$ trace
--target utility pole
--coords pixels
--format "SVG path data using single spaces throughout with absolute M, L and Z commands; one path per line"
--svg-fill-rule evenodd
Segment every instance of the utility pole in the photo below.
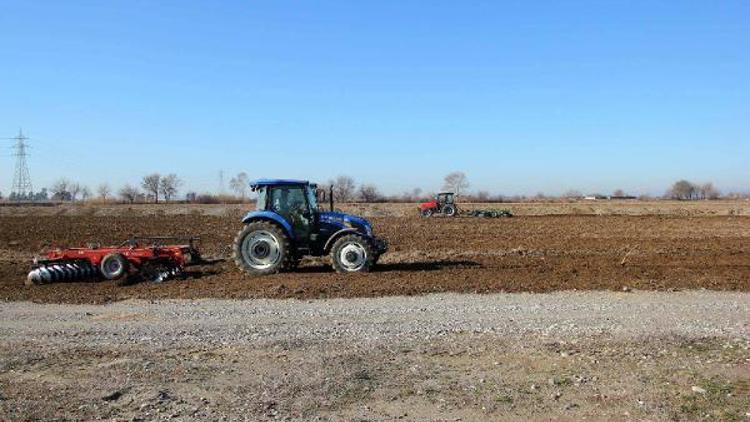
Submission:
M 220 171 L 219 172 L 219 194 L 223 194 L 225 193 L 224 180 L 224 171 L 222 170 Z
M 19 134 L 14 138 L 10 138 L 16 142 L 13 147 L 14 151 L 13 155 L 16 159 L 14 178 L 11 193 L 15 195 L 16 200 L 30 199 L 29 197 L 33 192 L 33 188 L 29 172 L 27 161 L 27 149 L 29 146 L 26 141 L 30 140 L 23 134 L 22 130 L 19 130 Z

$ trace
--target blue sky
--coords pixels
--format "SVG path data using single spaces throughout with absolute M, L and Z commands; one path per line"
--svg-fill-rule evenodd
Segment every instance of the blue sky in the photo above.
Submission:
M 38 188 L 62 176 L 94 186 L 104 180 L 117 187 L 152 171 L 175 172 L 185 180 L 185 190 L 216 190 L 220 169 L 228 176 L 244 170 L 253 177 L 296 177 L 321 181 L 345 173 L 393 193 L 417 187 L 438 189 L 446 172 L 465 170 L 474 189 L 506 194 L 567 191 L 608 192 L 620 187 L 631 192 L 661 193 L 677 178 L 714 182 L 725 191 L 750 189 L 750 1 L 375 1 L 10 1 L 0 0 L 0 137 L 14 136 L 20 126 L 32 137 L 31 175 Z M 8 194 L 13 164 L 8 141 L 0 141 L 0 191 Z

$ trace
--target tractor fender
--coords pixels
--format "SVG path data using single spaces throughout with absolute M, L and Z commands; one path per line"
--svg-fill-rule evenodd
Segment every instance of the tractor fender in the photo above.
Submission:
M 265 211 L 254 211 L 250 212 L 242 219 L 242 223 L 246 225 L 254 221 L 260 220 L 264 220 L 272 222 L 277 224 L 282 227 L 286 234 L 289 238 L 291 240 L 295 239 L 293 227 L 291 225 L 288 221 L 278 214 L 273 212 L 263 210 Z
M 365 237 L 368 237 L 355 228 L 344 228 L 334 233 L 327 241 L 323 249 L 323 254 L 328 254 L 334 243 L 341 237 L 347 234 L 354 233 L 359 234 Z

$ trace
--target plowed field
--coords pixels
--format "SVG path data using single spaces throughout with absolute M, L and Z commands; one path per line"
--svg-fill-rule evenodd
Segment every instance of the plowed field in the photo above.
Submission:
M 92 242 L 104 244 L 118 243 L 131 235 L 201 235 L 205 256 L 229 257 L 230 243 L 240 226 L 238 214 L 233 212 L 226 216 L 197 214 L 167 215 L 36 215 L 0 217 L 0 299 L 77 303 L 102 303 L 133 298 L 153 299 L 214 297 L 219 298 L 315 298 L 420 294 L 434 292 L 537 292 L 578 289 L 685 289 L 750 290 L 750 218 L 742 216 L 611 216 L 575 215 L 531 216 L 492 220 L 403 217 L 372 217 L 376 231 L 388 239 L 392 249 L 373 273 L 361 275 L 338 275 L 322 260 L 305 261 L 299 272 L 260 278 L 244 277 L 230 261 L 193 270 L 184 277 L 159 284 L 144 282 L 122 287 L 109 282 L 84 282 L 25 287 L 24 282 L 32 257 L 52 245 L 79 246 Z

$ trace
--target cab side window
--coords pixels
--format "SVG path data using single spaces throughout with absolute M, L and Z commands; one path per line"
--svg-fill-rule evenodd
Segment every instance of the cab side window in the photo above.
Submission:
M 270 209 L 282 215 L 286 215 L 294 213 L 300 213 L 306 211 L 306 199 L 303 189 L 297 188 L 290 188 L 281 187 L 272 189 L 269 200 Z

